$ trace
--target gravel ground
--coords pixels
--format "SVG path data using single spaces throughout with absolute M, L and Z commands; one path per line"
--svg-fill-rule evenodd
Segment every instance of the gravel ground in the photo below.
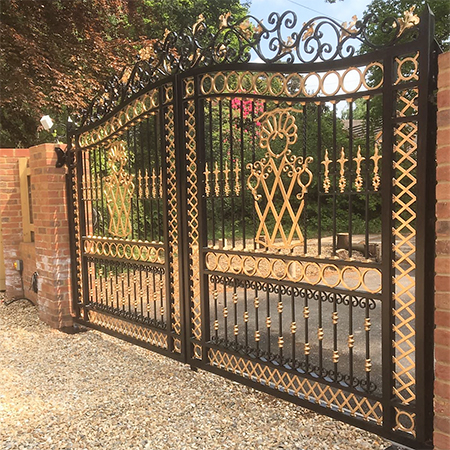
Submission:
M 229 449 L 243 450 L 258 449 L 348 450 L 371 449 L 384 450 L 389 444 L 377 436 L 312 412 L 204 371 L 192 372 L 189 367 L 149 351 L 95 331 L 69 335 L 51 329 L 39 321 L 36 308 L 22 301 L 6 306 L 0 299 L 0 449 L 90 450 L 95 449 L 111 450 L 132 449 L 154 450 Z

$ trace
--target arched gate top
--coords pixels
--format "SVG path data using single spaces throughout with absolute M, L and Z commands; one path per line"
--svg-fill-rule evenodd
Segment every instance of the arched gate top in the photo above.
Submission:
M 250 61 L 252 51 L 264 63 L 283 63 L 287 64 L 325 62 L 353 57 L 357 52 L 356 44 L 361 43 L 373 49 L 377 49 L 391 46 L 401 41 L 416 37 L 420 20 L 412 8 L 399 17 L 388 17 L 381 19 L 374 14 L 369 14 L 359 21 L 355 15 L 350 21 L 340 24 L 336 20 L 323 16 L 313 18 L 301 24 L 293 10 L 281 14 L 272 12 L 265 23 L 250 14 L 236 21 L 229 13 L 220 16 L 218 28 L 214 30 L 205 21 L 201 14 L 194 25 L 180 32 L 175 32 L 167 30 L 163 39 L 155 43 L 145 56 L 140 56 L 134 66 L 125 68 L 121 74 L 113 76 L 80 115 L 79 128 L 94 124 L 158 81 L 175 74 L 184 72 L 197 67 L 206 67 L 222 64 L 245 63 Z M 427 7 L 423 14 L 431 13 Z

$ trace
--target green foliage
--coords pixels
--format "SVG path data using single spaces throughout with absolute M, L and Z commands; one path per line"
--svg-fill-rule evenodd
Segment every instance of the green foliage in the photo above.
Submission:
M 435 17 L 435 38 L 443 50 L 446 51 L 450 49 L 450 2 L 447 0 L 435 0 L 427 2 L 424 0 L 372 0 L 364 12 L 364 15 L 373 13 L 382 19 L 386 17 L 391 16 L 399 18 L 403 17 L 404 12 L 409 10 L 413 5 L 415 8 L 414 13 L 419 16 L 428 3 Z M 382 41 L 382 33 L 380 27 L 373 28 L 374 40 Z M 368 47 L 363 45 L 361 49 L 363 53 L 370 51 Z
M 47 113 L 59 124 L 65 123 L 69 111 L 78 110 L 88 104 L 95 92 L 99 90 L 110 76 L 120 72 L 124 67 L 133 63 L 139 50 L 148 47 L 156 39 L 162 39 L 165 28 L 177 31 L 196 22 L 201 12 L 211 25 L 218 23 L 219 15 L 229 10 L 237 17 L 244 15 L 248 7 L 235 0 L 188 1 L 184 0 L 159 1 L 147 0 L 42 0 L 38 1 L 0 0 L 0 79 L 2 90 L 0 101 L 0 147 L 30 146 L 53 138 L 39 128 L 39 118 Z M 64 130 L 58 130 L 58 135 L 65 135 Z
M 241 2 L 234 0 L 150 0 L 142 0 L 137 8 L 137 12 L 143 19 L 145 34 L 151 38 L 160 38 L 164 33 L 165 29 L 172 31 L 179 31 L 194 24 L 201 13 L 208 24 L 213 26 L 218 24 L 219 16 L 231 11 L 232 16 L 236 18 L 244 17 L 249 7 L 249 2 Z

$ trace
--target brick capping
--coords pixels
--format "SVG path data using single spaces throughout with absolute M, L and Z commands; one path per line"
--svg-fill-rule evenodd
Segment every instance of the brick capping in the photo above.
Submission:
M 439 55 L 439 69 L 437 103 L 438 107 L 437 118 L 438 125 L 437 138 L 437 151 L 436 220 L 435 299 L 435 372 L 434 395 L 434 450 L 450 450 L 450 52 Z

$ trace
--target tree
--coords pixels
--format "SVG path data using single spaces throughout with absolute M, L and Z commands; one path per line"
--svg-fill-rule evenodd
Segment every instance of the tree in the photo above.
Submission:
M 364 12 L 364 16 L 374 14 L 382 20 L 386 17 L 390 16 L 395 17 L 402 17 L 404 12 L 409 10 L 413 5 L 415 8 L 415 14 L 420 15 L 426 5 L 429 4 L 435 16 L 435 37 L 444 52 L 450 49 L 449 36 L 450 38 L 450 2 L 447 0 L 433 0 L 432 2 L 424 0 L 372 0 Z M 374 34 L 381 35 L 381 29 L 378 27 Z M 370 51 L 368 47 L 362 46 L 362 52 Z M 336 0 L 324 0 L 328 3 L 336 3 Z
M 154 39 L 162 38 L 165 29 L 178 30 L 195 23 L 200 12 L 212 24 L 216 24 L 220 14 L 230 11 L 237 17 L 242 16 L 247 9 L 236 0 L 193 1 L 189 0 L 42 0 L 38 1 L 0 0 L 0 33 L 2 37 L 0 51 L 0 79 L 2 87 L 2 95 L 0 99 L 0 146 L 29 146 L 53 137 L 44 133 L 38 135 L 39 118 L 44 114 L 51 114 L 61 124 L 71 110 L 78 110 L 87 104 L 95 91 L 101 88 L 109 77 L 134 61 L 139 50 L 150 45 Z M 59 129 L 58 134 L 64 135 L 64 129 Z
M 366 15 L 372 13 L 382 18 L 389 16 L 401 18 L 404 12 L 410 10 L 411 7 L 415 7 L 414 13 L 419 16 L 428 3 L 435 16 L 435 38 L 444 51 L 449 50 L 450 46 L 449 38 L 450 34 L 450 2 L 447 0 L 433 0 L 431 3 L 424 0 L 372 0 L 363 14 Z M 376 33 L 381 34 L 380 27 Z M 368 50 L 363 46 L 362 50 Z

